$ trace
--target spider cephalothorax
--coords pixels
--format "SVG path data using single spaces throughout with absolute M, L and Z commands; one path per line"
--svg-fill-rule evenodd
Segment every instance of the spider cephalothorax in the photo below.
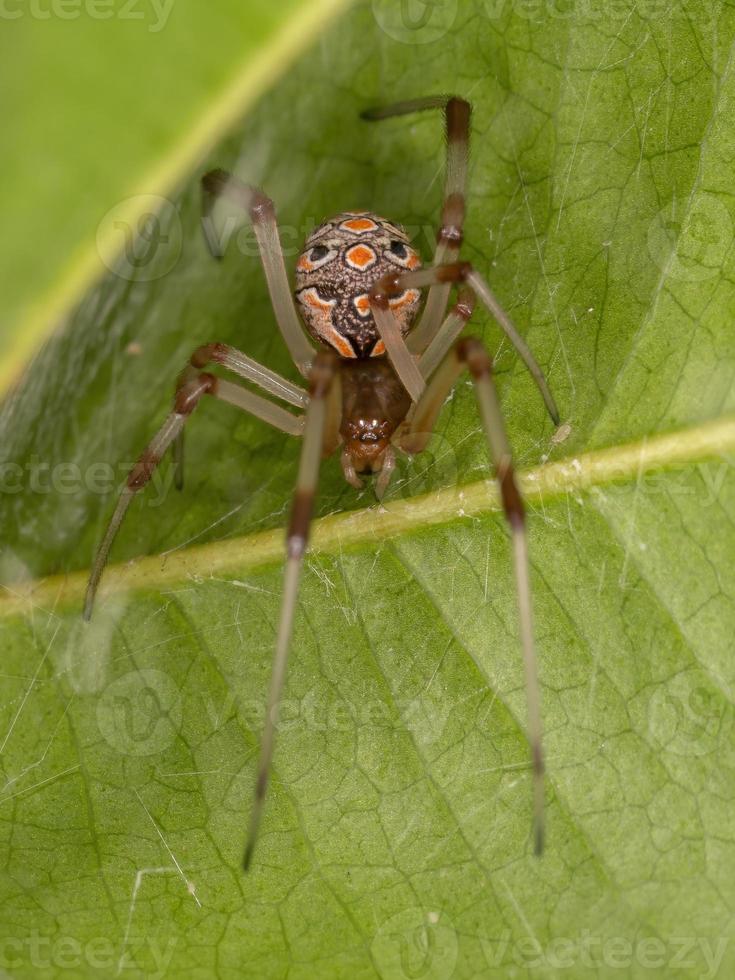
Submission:
M 355 474 L 381 471 L 393 434 L 406 417 L 412 402 L 386 359 L 379 359 L 366 362 L 352 360 L 345 365 L 342 374 L 342 418 L 340 433 L 344 444 L 343 453 L 343 464 L 347 464 L 346 476 L 353 468 Z M 360 484 L 359 480 L 349 479 L 356 487 Z
M 296 267 L 296 297 L 302 317 L 311 335 L 322 343 L 332 347 L 344 358 L 361 358 L 385 355 L 385 348 L 377 330 L 369 302 L 369 289 L 375 281 L 388 274 L 421 268 L 421 261 L 403 229 L 370 212 L 345 212 L 335 216 L 318 227 L 308 239 Z M 390 307 L 398 320 L 403 334 L 408 332 L 418 311 L 421 295 L 418 289 L 410 288 L 390 300 Z

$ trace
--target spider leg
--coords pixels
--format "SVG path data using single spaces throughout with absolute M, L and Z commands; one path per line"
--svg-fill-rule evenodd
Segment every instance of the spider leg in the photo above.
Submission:
M 533 632 L 530 573 L 524 505 L 516 482 L 511 448 L 507 436 L 492 374 L 492 360 L 481 342 L 474 337 L 459 341 L 440 366 L 417 405 L 408 429 L 400 441 L 401 448 L 409 452 L 420 452 L 425 446 L 445 399 L 462 371 L 467 367 L 473 379 L 482 421 L 500 488 L 504 512 L 512 534 L 520 632 L 526 681 L 529 738 L 532 759 L 534 790 L 534 850 L 539 855 L 543 849 L 544 831 L 544 769 L 540 697 Z
M 450 311 L 443 323 L 424 352 L 420 357 L 418 365 L 424 380 L 428 379 L 438 367 L 461 332 L 471 317 L 475 304 L 476 297 L 472 290 L 465 288 L 460 290 L 457 302 Z
M 267 368 L 235 348 L 221 343 L 210 343 L 196 349 L 190 358 L 189 369 L 183 372 L 177 385 L 177 391 L 202 369 L 213 363 L 218 364 L 247 381 L 254 383 L 267 392 L 298 408 L 305 408 L 308 403 L 308 394 L 306 390 L 296 385 Z M 177 489 L 183 489 L 184 435 L 183 428 L 173 441 L 174 476 Z
M 258 243 L 263 267 L 275 315 L 279 328 L 296 366 L 303 376 L 307 377 L 316 351 L 308 340 L 299 319 L 289 285 L 277 224 L 274 204 L 263 192 L 246 184 L 233 175 L 221 169 L 214 169 L 202 177 L 202 219 L 206 240 L 214 255 L 219 254 L 219 246 L 212 232 L 212 212 L 217 199 L 224 196 L 249 214 Z
M 434 257 L 434 267 L 453 262 L 458 258 L 463 238 L 469 145 L 471 106 L 465 99 L 447 96 L 431 96 L 366 110 L 361 114 L 364 119 L 372 121 L 423 111 L 440 109 L 444 111 L 447 146 L 446 177 L 440 229 L 437 234 L 437 246 Z M 406 341 L 412 352 L 421 353 L 427 346 L 441 325 L 449 296 L 450 287 L 442 282 L 435 282 L 431 286 L 421 319 Z
M 301 435 L 305 417 L 294 415 L 277 405 L 239 386 L 204 372 L 193 371 L 192 375 L 184 379 L 175 396 L 174 408 L 133 467 L 119 496 L 116 507 L 94 559 L 86 592 L 83 616 L 87 622 L 91 617 L 97 589 L 112 545 L 134 495 L 144 488 L 167 450 L 181 434 L 186 422 L 205 393 L 233 405 L 292 435 Z
M 417 401 L 425 387 L 425 383 L 415 357 L 410 351 L 402 334 L 400 325 L 390 306 L 388 294 L 381 289 L 382 278 L 369 291 L 369 302 L 378 333 L 383 342 L 388 356 L 403 385 L 413 401 Z
M 247 872 L 253 855 L 263 811 L 274 748 L 278 710 L 285 677 L 300 579 L 308 538 L 314 501 L 325 437 L 331 425 L 330 414 L 333 403 L 329 396 L 336 371 L 336 356 L 327 351 L 321 351 L 317 354 L 310 376 L 310 401 L 306 413 L 303 443 L 296 487 L 286 539 L 286 560 L 283 595 L 274 659 L 267 704 L 267 710 L 261 746 L 255 795 L 243 860 L 243 868 Z
M 420 288 L 438 282 L 453 284 L 464 283 L 480 300 L 492 315 L 515 348 L 532 376 L 541 394 L 552 421 L 558 426 L 560 422 L 559 412 L 545 376 L 529 347 L 524 340 L 484 279 L 468 261 L 386 276 L 377 281 L 372 287 L 371 294 L 382 297 L 384 306 L 390 296 L 399 295 L 408 288 Z M 390 349 L 386 342 L 386 348 L 390 354 Z

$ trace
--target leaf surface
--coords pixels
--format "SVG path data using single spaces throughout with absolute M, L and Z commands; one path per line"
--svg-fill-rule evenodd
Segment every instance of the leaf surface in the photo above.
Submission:
M 179 256 L 157 249 L 144 281 L 112 276 L 82 302 L 69 329 L 38 359 L 33 382 L 5 406 L 4 441 L 23 491 L 3 494 L 3 578 L 17 594 L 39 576 L 57 576 L 0 608 L 6 654 L 3 823 L 7 843 L 3 927 L 16 975 L 37 975 L 34 954 L 60 975 L 61 939 L 77 942 L 79 975 L 94 975 L 91 941 L 113 965 L 157 975 L 423 977 L 535 975 L 728 976 L 735 964 L 732 940 L 735 868 L 732 638 L 735 627 L 733 432 L 733 126 L 733 9 L 621 4 L 605 15 L 543 16 L 519 5 L 490 2 L 444 7 L 445 28 L 400 31 L 382 3 L 358 5 L 274 88 L 209 160 L 265 187 L 276 202 L 290 267 L 308 230 L 330 212 L 366 207 L 403 221 L 427 254 L 440 206 L 443 151 L 439 118 L 395 120 L 371 128 L 357 119 L 365 105 L 435 91 L 457 91 L 475 105 L 466 255 L 485 272 L 548 372 L 571 436 L 558 445 L 530 380 L 482 314 L 473 327 L 496 351 L 501 399 L 528 492 L 533 586 L 548 758 L 548 849 L 540 862 L 530 854 L 530 786 L 523 686 L 508 539 L 492 490 L 471 387 L 462 381 L 445 407 L 428 461 L 401 472 L 385 514 L 342 481 L 337 459 L 324 464 L 318 525 L 303 584 L 270 798 L 253 872 L 243 879 L 240 865 L 282 586 L 277 547 L 295 477 L 298 444 L 221 405 L 204 404 L 191 422 L 185 493 L 172 491 L 169 473 L 133 506 L 115 549 L 116 560 L 158 555 L 116 575 L 90 629 L 82 628 L 74 598 L 112 502 L 89 477 L 92 464 L 129 465 L 167 410 L 173 379 L 195 345 L 222 339 L 295 379 L 273 321 L 251 236 L 239 233 L 219 265 L 209 259 L 200 235 L 195 174 L 161 231 L 181 231 Z M 58 481 L 61 462 L 79 467 L 73 491 Z M 34 953 L 32 934 L 50 940 Z

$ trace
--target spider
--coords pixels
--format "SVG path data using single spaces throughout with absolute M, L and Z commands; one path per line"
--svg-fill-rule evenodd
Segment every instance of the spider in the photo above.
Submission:
M 85 599 L 84 618 L 90 619 L 97 588 L 112 545 L 132 498 L 143 489 L 168 449 L 172 448 L 176 486 L 183 487 L 183 431 L 186 422 L 205 394 L 230 404 L 303 441 L 288 530 L 282 602 L 254 798 L 243 862 L 246 871 L 251 863 L 263 811 L 274 748 L 278 708 L 285 677 L 302 566 L 307 545 L 321 459 L 341 448 L 341 466 L 347 482 L 359 489 L 363 475 L 375 475 L 378 499 L 384 493 L 396 463 L 395 450 L 414 455 L 425 449 L 441 409 L 463 369 L 470 372 L 511 535 L 527 695 L 528 729 L 533 775 L 533 832 L 535 852 L 542 853 L 544 830 L 544 771 L 540 701 L 533 636 L 531 592 L 524 510 L 494 383 L 492 360 L 480 339 L 460 336 L 478 299 L 497 321 L 533 376 L 555 426 L 560 418 L 548 384 L 533 355 L 479 272 L 458 257 L 463 237 L 471 107 L 463 98 L 436 95 L 365 110 L 361 118 L 372 121 L 430 110 L 443 112 L 447 147 L 444 199 L 433 264 L 425 268 L 403 228 L 369 211 L 342 212 L 324 222 L 310 235 L 296 265 L 296 289 L 291 294 L 272 201 L 264 193 L 222 170 L 212 170 L 202 178 L 203 227 L 212 250 L 211 217 L 215 201 L 224 195 L 249 214 L 255 231 L 275 318 L 298 372 L 308 381 L 307 391 L 230 346 L 214 342 L 198 348 L 178 380 L 173 409 L 130 472 L 93 562 Z M 248 389 L 204 370 L 215 364 L 301 411 L 297 414 Z M 446 313 L 452 286 L 459 287 L 455 305 Z M 429 290 L 419 319 L 423 288 Z

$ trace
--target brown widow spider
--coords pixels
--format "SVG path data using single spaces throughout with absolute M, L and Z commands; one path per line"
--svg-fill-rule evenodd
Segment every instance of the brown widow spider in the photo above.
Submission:
M 90 618 L 98 584 L 113 541 L 133 496 L 143 488 L 170 446 L 173 450 L 176 485 L 183 486 L 183 427 L 204 394 L 228 402 L 288 434 L 304 438 L 286 542 L 286 561 L 282 603 L 254 801 L 244 856 L 244 869 L 250 864 L 261 819 L 273 753 L 278 708 L 284 681 L 301 571 L 308 538 L 321 458 L 342 447 L 341 464 L 347 482 L 362 487 L 360 473 L 377 474 L 376 493 L 381 498 L 395 464 L 395 448 L 412 455 L 425 449 L 441 408 L 463 369 L 469 369 L 512 537 L 526 686 L 534 788 L 534 839 L 536 853 L 542 852 L 544 792 L 540 700 L 534 648 L 529 567 L 524 511 L 492 374 L 492 359 L 478 338 L 458 339 L 478 298 L 498 322 L 533 376 L 555 425 L 560 424 L 556 405 L 538 363 L 483 278 L 469 263 L 458 261 L 463 235 L 471 105 L 461 98 L 440 96 L 406 101 L 362 113 L 363 120 L 376 120 L 427 110 L 444 111 L 448 152 L 444 200 L 433 265 L 425 270 L 403 229 L 370 212 L 343 212 L 320 225 L 308 239 L 296 267 L 295 306 L 289 285 L 272 201 L 261 192 L 219 169 L 203 176 L 203 221 L 206 234 L 216 198 L 225 195 L 249 213 L 256 234 L 275 318 L 298 371 L 308 380 L 308 392 L 226 344 L 214 343 L 197 348 L 177 383 L 174 408 L 130 472 L 92 566 L 84 608 L 84 619 Z M 217 364 L 303 412 L 297 415 L 247 389 L 203 370 L 209 364 Z M 451 286 L 461 286 L 456 303 L 445 317 Z M 422 315 L 414 328 L 423 287 L 430 287 Z M 303 331 L 303 324 L 319 346 L 316 350 Z

